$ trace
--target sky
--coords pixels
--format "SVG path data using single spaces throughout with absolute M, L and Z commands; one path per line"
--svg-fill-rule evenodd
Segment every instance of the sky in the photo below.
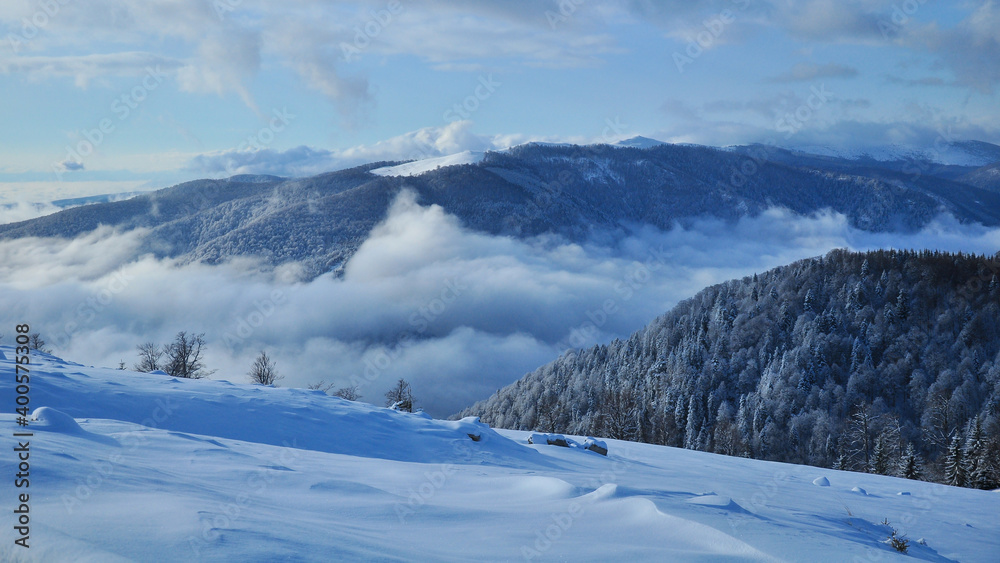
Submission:
M 926 151 L 943 141 L 971 139 L 1000 143 L 1000 6 L 991 1 L 880 0 L 546 1 L 377 0 L 366 2 L 219 0 L 120 1 L 6 0 L 0 8 L 0 124 L 7 133 L 0 140 L 0 222 L 53 213 L 56 200 L 156 189 L 192 179 L 252 173 L 304 176 L 373 161 L 401 160 L 510 147 L 528 141 L 608 143 L 636 136 L 717 146 L 765 141 L 792 147 L 899 144 Z M 298 277 L 293 264 L 276 272 L 244 259 L 217 265 L 185 264 L 141 254 L 143 232 L 100 229 L 72 240 L 25 238 L 0 242 L 0 328 L 29 320 L 61 357 L 91 365 L 132 364 L 139 342 L 169 343 L 179 330 L 207 334 L 206 363 L 218 379 L 245 381 L 247 368 L 262 348 L 276 361 L 284 386 L 360 384 L 363 399 L 379 404 L 382 393 L 400 376 L 412 382 L 419 405 L 437 417 L 451 414 L 572 349 L 627 336 L 704 287 L 839 248 L 932 248 L 994 254 L 1000 245 L 1000 231 L 940 217 L 918 233 L 861 233 L 835 213 L 801 218 L 779 209 L 729 225 L 705 220 L 667 231 L 644 229 L 612 242 L 573 243 L 553 236 L 522 240 L 476 233 L 439 207 L 422 205 L 404 192 L 347 265 L 343 276 Z
M 0 205 L 42 204 L 57 199 L 158 188 L 191 179 L 249 173 L 303 176 L 374 160 L 394 160 L 511 146 L 525 141 L 606 142 L 641 134 L 666 141 L 722 145 L 765 141 L 794 147 L 897 143 L 922 148 L 942 138 L 1000 142 L 1000 4 L 994 1 L 886 0 L 515 0 L 493 1 L 423 0 L 328 1 L 202 0 L 6 0 L 0 7 L 0 125 L 7 133 L 0 142 Z M 22 209 L 24 217 L 46 212 L 36 207 Z

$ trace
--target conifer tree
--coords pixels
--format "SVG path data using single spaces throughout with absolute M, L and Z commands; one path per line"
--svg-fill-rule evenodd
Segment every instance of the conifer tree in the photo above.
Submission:
M 922 472 L 921 462 L 912 443 L 909 443 L 900 461 L 897 473 L 898 476 L 909 479 L 917 480 L 921 478 Z
M 961 439 L 956 433 L 953 437 L 949 446 L 945 462 L 945 479 L 947 484 L 962 487 L 966 486 L 967 480 L 967 466 Z

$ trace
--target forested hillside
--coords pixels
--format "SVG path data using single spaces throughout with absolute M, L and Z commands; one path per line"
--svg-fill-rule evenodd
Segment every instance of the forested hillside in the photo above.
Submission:
M 553 232 L 575 242 L 630 233 L 644 224 L 665 230 L 697 218 L 712 217 L 729 221 L 755 216 L 776 206 L 804 215 L 830 210 L 844 215 L 854 228 L 875 232 L 913 232 L 945 212 L 962 222 L 1000 225 L 1000 193 L 982 180 L 987 176 L 972 166 L 943 167 L 911 162 L 871 162 L 804 155 L 771 147 L 753 146 L 727 150 L 709 147 L 663 144 L 642 148 L 605 145 L 555 146 L 532 144 L 486 153 L 481 163 L 440 167 L 409 177 L 379 176 L 369 171 L 393 163 L 376 163 L 307 178 L 288 179 L 271 176 L 237 176 L 222 180 L 198 180 L 117 202 L 89 204 L 28 221 L 0 225 L 0 240 L 27 236 L 74 238 L 104 225 L 123 232 L 139 228 L 148 229 L 139 252 L 176 258 L 183 262 L 219 262 L 235 256 L 255 256 L 272 265 L 299 261 L 310 278 L 337 270 L 355 253 L 374 226 L 385 218 L 392 199 L 403 189 L 413 189 L 422 205 L 438 204 L 475 231 L 524 238 Z M 919 175 L 905 170 L 918 165 Z
M 858 253 L 839 251 L 705 289 L 627 339 L 568 353 L 463 412 L 461 416 L 476 415 L 494 427 L 597 435 L 757 458 L 929 479 L 978 488 L 997 488 L 1000 439 L 1000 255 L 989 257 L 933 252 L 885 251 Z

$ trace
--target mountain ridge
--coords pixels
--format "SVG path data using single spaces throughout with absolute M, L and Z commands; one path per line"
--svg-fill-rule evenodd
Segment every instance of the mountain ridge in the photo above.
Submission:
M 727 150 L 687 145 L 653 144 L 647 148 L 609 145 L 555 145 L 531 144 L 483 154 L 480 161 L 423 170 L 420 163 L 378 162 L 310 177 L 289 179 L 264 175 L 243 175 L 221 180 L 195 180 L 121 201 L 88 205 L 27 221 L 0 225 L 0 238 L 37 237 L 74 237 L 104 225 L 123 231 L 142 227 L 150 230 L 139 252 L 191 262 L 216 263 L 237 256 L 256 256 L 271 266 L 302 261 L 308 278 L 340 270 L 374 226 L 385 218 L 391 200 L 404 188 L 415 190 L 422 205 L 440 205 L 471 229 L 495 235 L 526 238 L 549 233 L 580 243 L 597 234 L 627 233 L 638 224 L 666 230 L 704 216 L 733 221 L 781 206 L 803 216 L 829 209 L 845 215 L 853 227 L 874 232 L 917 230 L 942 213 L 950 213 L 960 221 L 1000 226 L 1000 192 L 962 182 L 977 169 L 968 167 L 931 169 L 913 175 L 897 166 L 881 167 L 822 157 L 803 157 L 785 149 L 755 146 Z M 411 176 L 381 176 L 371 172 L 401 166 L 420 172 Z

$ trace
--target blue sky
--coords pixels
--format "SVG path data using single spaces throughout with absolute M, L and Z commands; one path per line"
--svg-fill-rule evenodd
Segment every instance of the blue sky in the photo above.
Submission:
M 927 148 L 941 138 L 1000 142 L 1000 4 L 993 1 L 884 0 L 661 0 L 519 0 L 497 1 L 417 0 L 328 1 L 202 0 L 6 0 L 0 8 L 0 128 L 0 198 L 5 201 L 37 201 L 165 186 L 190 179 L 256 171 L 299 176 L 373 160 L 398 159 L 504 147 L 531 140 L 601 143 L 640 134 L 668 141 L 721 145 L 771 141 L 788 146 L 898 144 Z

